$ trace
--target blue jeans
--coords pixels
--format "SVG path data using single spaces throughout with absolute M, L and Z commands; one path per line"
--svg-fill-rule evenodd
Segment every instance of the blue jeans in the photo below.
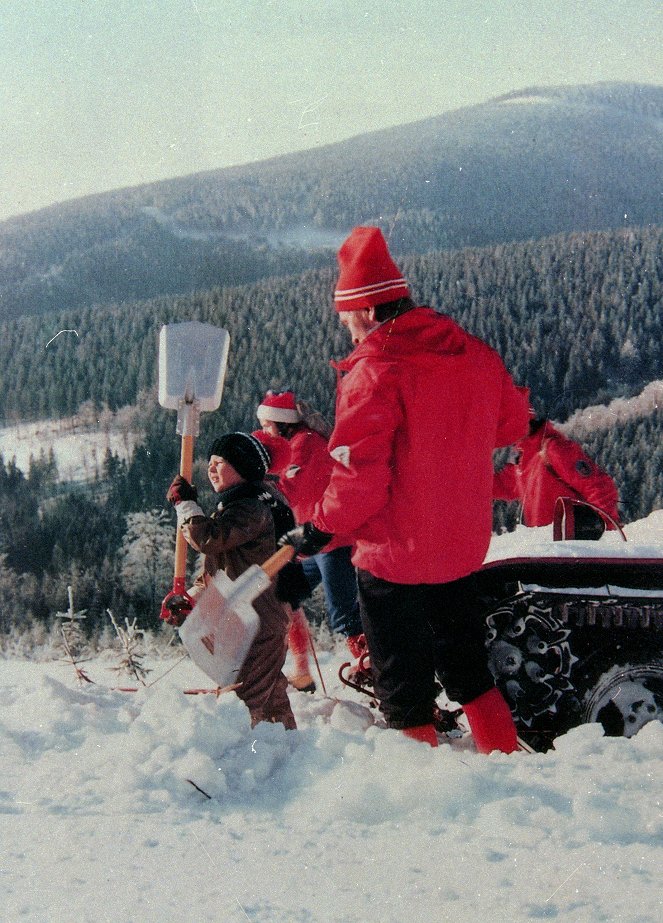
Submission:
M 359 614 L 358 591 L 355 567 L 351 563 L 351 548 L 347 546 L 337 548 L 331 551 L 302 559 L 302 565 L 308 582 L 312 591 L 322 582 L 330 629 L 347 637 L 358 635 L 363 631 Z

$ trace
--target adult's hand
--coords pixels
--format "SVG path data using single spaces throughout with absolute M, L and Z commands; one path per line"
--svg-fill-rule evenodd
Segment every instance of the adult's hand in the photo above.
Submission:
M 311 522 L 307 522 L 286 533 L 280 538 L 278 543 L 280 546 L 289 545 L 293 546 L 297 554 L 307 556 L 311 556 L 320 552 L 331 540 L 333 536 L 332 534 L 323 532 L 315 527 Z

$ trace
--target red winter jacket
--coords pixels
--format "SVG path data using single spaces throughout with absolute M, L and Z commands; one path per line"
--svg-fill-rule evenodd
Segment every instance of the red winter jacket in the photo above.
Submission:
M 480 568 L 490 541 L 492 523 L 493 449 L 510 444 L 526 432 L 529 419 L 527 389 L 517 389 L 496 351 L 463 330 L 451 318 L 421 306 L 380 325 L 337 368 L 346 374 L 338 383 L 336 425 L 328 444 L 335 461 L 329 485 L 316 509 L 312 522 L 326 532 L 351 534 L 356 544 L 353 563 L 380 578 L 406 584 L 450 582 Z
M 311 519 L 317 502 L 322 496 L 329 482 L 334 464 L 324 437 L 318 433 L 307 428 L 304 422 L 296 425 L 292 435 L 288 440 L 281 436 L 273 436 L 262 431 L 254 433 L 269 450 L 272 460 L 270 472 L 279 476 L 278 486 L 290 505 L 297 523 L 305 523 Z M 352 544 L 351 539 L 346 535 L 335 535 L 331 542 L 322 549 L 323 553 Z
M 553 522 L 555 503 L 558 497 L 568 497 L 584 500 L 600 508 L 619 523 L 618 492 L 613 479 L 586 455 L 579 444 L 567 437 L 546 421 L 542 426 L 516 443 L 514 447 L 522 452 L 519 463 L 506 465 L 494 478 L 494 499 L 519 500 L 522 504 L 523 523 L 528 526 L 545 526 Z

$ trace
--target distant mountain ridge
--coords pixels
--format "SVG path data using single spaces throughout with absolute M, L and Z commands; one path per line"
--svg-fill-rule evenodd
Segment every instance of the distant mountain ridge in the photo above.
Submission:
M 333 251 L 353 224 L 377 223 L 388 233 L 394 253 L 416 253 L 539 238 L 553 234 L 663 224 L 663 87 L 608 83 L 573 87 L 529 88 L 415 123 L 361 135 L 333 145 L 263 161 L 74 200 L 0 223 L 0 318 L 108 304 L 246 283 L 332 264 Z

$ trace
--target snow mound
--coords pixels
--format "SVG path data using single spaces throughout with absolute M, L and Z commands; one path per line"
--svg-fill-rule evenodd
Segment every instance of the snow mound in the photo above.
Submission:
M 79 686 L 67 665 L 3 661 L 1 675 L 0 745 L 4 756 L 0 770 L 0 812 L 3 816 L 5 919 L 111 921 L 288 921 L 361 923 L 373 919 L 399 923 L 405 920 L 613 920 L 654 923 L 660 914 L 659 868 L 663 854 L 663 724 L 651 722 L 634 739 L 604 738 L 598 725 L 585 725 L 558 739 L 550 753 L 479 756 L 467 737 L 431 749 L 383 727 L 377 715 L 335 678 L 342 654 L 332 651 L 319 654 L 328 696 L 291 693 L 299 731 L 263 724 L 251 730 L 246 709 L 233 695 L 183 695 L 183 688 L 200 685 L 201 675 L 188 661 L 161 677 L 155 663 L 153 685 L 134 694 L 111 690 L 112 678 L 102 662 L 90 664 L 89 674 L 105 685 Z

